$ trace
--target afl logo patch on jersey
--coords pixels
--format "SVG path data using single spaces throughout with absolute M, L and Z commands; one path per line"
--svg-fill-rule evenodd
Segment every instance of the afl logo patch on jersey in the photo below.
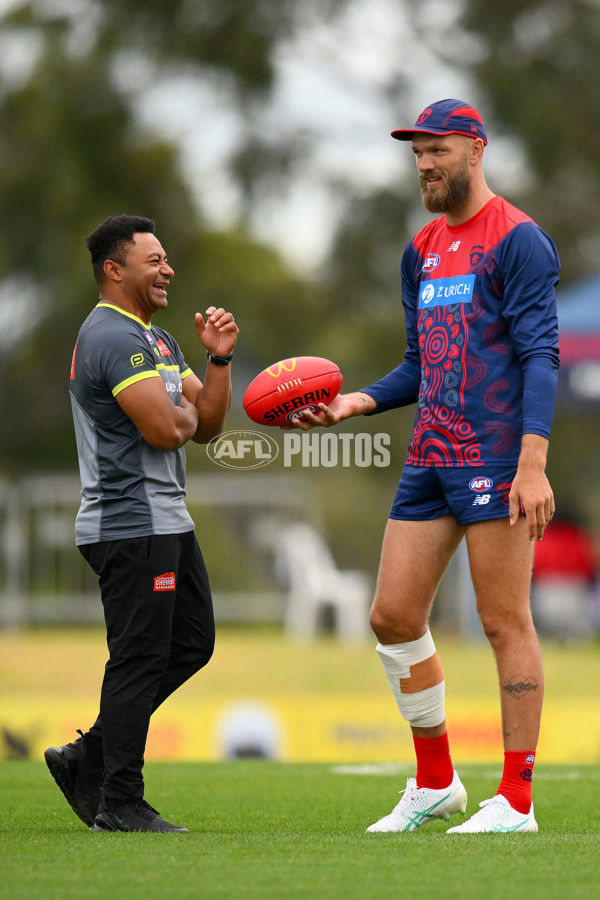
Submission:
M 425 260 L 423 264 L 422 271 L 431 271 L 437 267 L 440 263 L 440 259 L 439 255 L 434 253 L 430 253 Z

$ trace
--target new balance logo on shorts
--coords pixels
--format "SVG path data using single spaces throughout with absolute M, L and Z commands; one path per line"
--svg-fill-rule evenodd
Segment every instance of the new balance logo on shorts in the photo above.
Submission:
M 487 505 L 490 502 L 491 494 L 483 492 L 489 491 L 492 489 L 494 482 L 489 476 L 476 476 L 471 479 L 469 483 L 469 489 L 476 493 L 472 505 L 483 506 Z
M 169 573 L 165 573 L 154 578 L 154 591 L 171 591 L 175 590 L 176 584 L 176 580 L 174 571 Z

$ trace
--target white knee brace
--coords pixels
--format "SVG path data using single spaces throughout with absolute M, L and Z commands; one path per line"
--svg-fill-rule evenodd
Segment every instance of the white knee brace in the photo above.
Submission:
M 401 715 L 414 727 L 432 727 L 440 724 L 445 718 L 444 706 L 445 686 L 443 671 L 430 631 L 428 629 L 424 636 L 415 641 L 389 645 L 378 644 L 376 649 L 381 660 Z

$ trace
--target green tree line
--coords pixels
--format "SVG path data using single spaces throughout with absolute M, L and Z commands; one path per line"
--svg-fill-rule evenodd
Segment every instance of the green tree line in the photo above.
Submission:
M 243 210 L 234 228 L 217 230 L 206 219 L 182 172 L 176 146 L 141 127 L 134 100 L 148 84 L 176 74 L 219 82 L 234 114 L 247 124 L 249 139 L 230 161 L 230 170 L 248 204 L 294 174 L 311 137 L 298 134 L 276 142 L 252 128 L 256 113 L 269 100 L 275 84 L 275 52 L 312 16 L 334 23 L 353 0 L 205 0 L 201 3 L 121 0 L 83 1 L 67 14 L 60 5 L 16 2 L 0 20 L 0 48 L 22 46 L 26 62 L 15 74 L 0 66 L 0 320 L 5 324 L 4 352 L 0 360 L 0 474 L 8 478 L 29 470 L 75 469 L 75 458 L 66 382 L 76 331 L 96 298 L 83 237 L 105 216 L 129 211 L 153 217 L 177 274 L 162 324 L 176 335 L 193 366 L 199 359 L 192 314 L 214 302 L 234 309 L 242 334 L 237 355 L 235 421 L 243 422 L 239 399 L 246 382 L 269 362 L 292 355 L 311 354 L 334 358 L 343 370 L 347 389 L 356 389 L 398 364 L 405 350 L 399 276 L 400 258 L 419 208 L 415 179 L 366 192 L 341 179 L 333 185 L 343 209 L 327 261 L 316 275 L 299 275 L 276 250 L 255 239 Z M 411 18 L 411 32 L 441 59 L 472 79 L 473 92 L 492 129 L 517 141 L 525 163 L 519 191 L 508 198 L 535 217 L 559 244 L 564 284 L 597 268 L 600 225 L 596 213 L 600 183 L 600 142 L 596 140 L 595 92 L 599 74 L 600 5 L 594 0 L 508 0 L 502 4 L 465 0 L 450 39 L 430 26 L 436 4 L 398 4 L 398 14 Z M 598 489 L 583 484 L 590 459 L 573 472 L 573 458 L 598 440 L 596 417 L 576 421 L 558 416 L 551 460 L 558 491 L 576 493 L 597 507 Z M 409 95 L 423 74 L 416 69 L 410 81 L 392 73 L 379 86 L 402 122 L 416 114 Z M 329 490 L 351 477 L 356 497 L 385 481 L 391 499 L 390 473 L 327 473 Z M 384 423 L 400 446 L 394 459 L 400 467 L 412 411 L 403 411 Z M 470 59 L 461 49 L 461 35 L 479 49 Z

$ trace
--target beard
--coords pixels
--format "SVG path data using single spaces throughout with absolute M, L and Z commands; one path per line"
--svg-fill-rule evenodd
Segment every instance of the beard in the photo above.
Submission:
M 462 162 L 459 171 L 453 176 L 445 177 L 438 173 L 445 187 L 444 191 L 430 191 L 427 178 L 436 173 L 429 173 L 428 176 L 419 175 L 419 183 L 422 203 L 427 210 L 432 213 L 448 213 L 464 205 L 470 196 L 471 190 L 471 182 L 466 157 Z

